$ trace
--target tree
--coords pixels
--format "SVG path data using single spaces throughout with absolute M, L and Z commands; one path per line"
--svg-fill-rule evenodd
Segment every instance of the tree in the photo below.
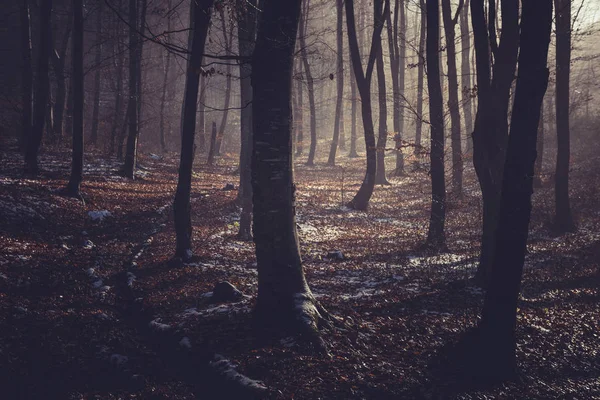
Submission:
M 302 67 L 302 63 L 298 63 L 296 75 L 296 81 L 297 109 L 297 125 L 296 142 L 296 149 L 295 156 L 298 157 L 304 153 L 304 124 L 303 120 L 304 112 L 303 90 Z
M 128 21 L 129 27 L 129 100 L 127 112 L 128 124 L 128 132 L 125 156 L 124 171 L 124 175 L 130 179 L 134 179 L 135 173 L 137 153 L 138 129 L 138 100 L 139 90 L 138 86 L 139 70 L 138 65 L 140 61 L 138 58 L 140 55 L 138 48 L 137 17 L 137 0 L 129 0 L 129 17 Z
M 217 136 L 217 141 L 215 154 L 221 156 L 221 146 L 224 134 L 226 129 L 230 103 L 232 82 L 231 63 L 227 63 L 226 68 L 226 82 L 223 111 L 221 120 L 219 126 L 219 130 Z M 223 6 L 220 10 L 220 14 L 222 22 L 222 32 L 224 40 L 225 50 L 225 54 L 226 56 L 230 55 L 233 41 L 233 34 L 234 24 L 230 22 L 230 31 L 227 32 L 225 12 Z
M 56 81 L 57 87 L 53 111 L 54 123 L 54 131 L 55 137 L 58 142 L 62 141 L 64 129 L 64 117 L 66 94 L 66 81 L 65 66 L 69 37 L 71 33 L 71 21 L 69 21 L 66 28 L 58 49 L 51 52 L 52 65 Z M 71 19 L 73 15 L 69 14 L 69 18 Z
M 165 133 L 165 110 L 168 84 L 170 75 L 171 51 L 167 51 L 166 59 L 165 64 L 163 85 L 162 89 L 160 109 L 160 122 L 159 122 L 161 150 L 166 153 L 167 147 L 166 149 Z M 169 13 L 167 16 L 167 31 L 171 32 L 171 16 Z M 169 0 L 167 4 L 168 9 L 171 10 L 172 2 Z M 202 136 L 204 133 L 202 131 Z
M 20 138 L 20 146 L 23 150 L 31 135 L 32 123 L 33 79 L 31 47 L 31 26 L 29 4 L 29 0 L 22 0 L 20 9 L 21 35 L 21 44 L 23 64 L 21 69 L 22 85 L 22 132 Z
M 90 139 L 90 143 L 95 146 L 97 143 L 99 123 L 100 98 L 101 82 L 101 72 L 102 50 L 102 10 L 104 1 L 98 1 L 98 8 L 96 14 L 96 39 L 95 68 L 96 68 L 94 80 L 94 88 L 93 111 L 91 132 Z
M 431 130 L 431 141 L 430 170 L 432 186 L 432 198 L 430 220 L 426 247 L 435 251 L 441 251 L 445 249 L 445 235 L 444 231 L 446 207 L 446 195 L 444 171 L 444 130 L 443 101 L 440 75 L 439 36 L 439 0 L 426 0 L 427 25 L 426 52 Z
M 366 70 L 363 69 L 357 37 L 354 15 L 354 7 L 353 2 L 346 2 L 346 18 L 351 61 L 357 86 L 361 99 L 361 112 L 363 123 L 367 163 L 365 177 L 358 191 L 352 200 L 348 203 L 348 207 L 359 210 L 366 210 L 375 185 L 376 163 L 376 147 L 371 102 L 371 83 L 373 71 L 378 54 L 382 51 L 381 46 L 381 35 L 386 17 L 389 12 L 389 0 L 374 0 L 374 27 Z
M 247 60 L 240 64 L 240 92 L 241 110 L 240 121 L 241 139 L 240 162 L 240 185 L 242 209 L 240 219 L 240 225 L 237 237 L 242 240 L 249 240 L 253 237 L 251 233 L 252 213 L 251 160 L 252 148 L 252 87 L 251 82 L 252 66 Z M 249 0 L 248 4 L 244 6 L 240 6 L 238 21 L 238 27 L 239 49 L 240 56 L 249 59 L 252 55 L 256 38 L 257 19 L 258 17 L 256 10 L 258 5 L 256 0 Z
M 73 197 L 80 198 L 80 187 L 83 177 L 84 135 L 83 109 L 84 97 L 83 50 L 83 0 L 73 0 L 73 27 L 72 50 L 72 87 L 73 95 L 72 154 L 71 173 L 69 181 L 65 190 L 65 194 Z
M 343 138 L 344 124 L 343 108 L 344 84 L 343 57 L 343 0 L 336 0 L 337 24 L 336 28 L 337 60 L 337 83 L 337 95 L 333 137 L 330 149 L 329 158 L 327 164 L 332 166 L 335 165 L 335 161 L 337 149 L 340 144 L 340 134 Z
M 377 56 L 376 65 L 377 73 L 379 110 L 378 133 L 376 153 L 377 162 L 376 169 L 375 184 L 386 185 L 390 184 L 386 177 L 385 166 L 385 152 L 388 132 L 387 125 L 387 95 L 385 77 L 385 73 L 383 57 L 383 53 L 381 50 Z
M 519 0 L 501 1 L 502 31 L 499 45 L 496 40 L 495 15 L 495 6 L 492 0 L 488 8 L 489 13 L 487 26 L 483 0 L 471 0 L 471 12 L 476 59 L 478 107 L 472 136 L 473 140 L 473 162 L 482 193 L 483 205 L 483 227 L 479 265 L 476 274 L 476 280 L 481 285 L 488 283 L 495 245 L 495 236 L 508 131 L 508 113 L 511 85 L 513 81 L 516 67 L 519 36 Z M 490 64 L 490 55 L 495 59 L 492 67 Z
M 557 145 L 556 174 L 555 185 L 555 214 L 554 227 L 558 233 L 574 231 L 575 227 L 571 210 L 569 196 L 569 171 L 570 149 L 570 130 L 569 126 L 570 104 L 570 74 L 571 52 L 571 0 L 555 0 L 556 26 L 556 87 L 555 94 Z
M 463 112 L 465 124 L 465 128 L 467 135 L 467 153 L 471 153 L 472 147 L 471 135 L 473 128 L 472 106 L 471 73 L 471 63 L 470 59 L 471 43 L 471 38 L 469 30 L 468 17 L 470 0 L 465 0 L 460 16 L 461 48 L 461 74 L 462 96 Z
M 183 105 L 181 139 L 181 149 L 178 182 L 173 205 L 175 229 L 177 238 L 176 243 L 175 257 L 187 261 L 193 256 L 192 249 L 192 231 L 190 198 L 193 162 L 194 158 L 194 144 L 197 108 L 200 77 L 202 70 L 201 64 L 211 15 L 211 8 L 214 0 L 197 0 L 192 3 L 190 10 L 190 43 L 191 51 L 186 70 L 186 81 Z
M 308 53 L 306 43 L 306 34 L 308 23 L 308 19 L 310 7 L 310 0 L 304 0 L 302 13 L 301 14 L 299 25 L 299 37 L 301 54 L 304 71 L 306 75 L 306 80 L 308 95 L 310 114 L 310 126 L 311 140 L 309 150 L 308 159 L 306 164 L 310 166 L 314 165 L 314 161 L 316 149 L 317 138 L 316 115 L 316 110 L 314 90 L 314 81 L 308 59 Z
M 258 270 L 258 293 L 255 311 L 256 324 L 272 334 L 299 334 L 323 349 L 324 345 L 318 334 L 319 327 L 326 319 L 326 313 L 313 296 L 305 279 L 299 248 L 295 214 L 295 186 L 293 176 L 293 162 L 291 136 L 291 94 L 293 63 L 293 54 L 297 32 L 301 0 L 292 0 L 284 2 L 277 0 L 265 0 L 254 53 L 252 69 L 253 102 L 252 175 L 254 224 L 253 228 Z
M 24 161 L 25 165 L 24 170 L 26 174 L 38 175 L 39 171 L 37 158 L 42 139 L 45 124 L 49 93 L 49 62 L 52 36 L 51 29 L 52 0 L 46 0 L 41 3 L 40 12 L 40 27 L 39 52 L 36 77 L 34 102 L 32 119 L 32 127 L 30 135 L 27 139 Z
M 416 111 L 417 115 L 416 126 L 414 152 L 413 156 L 415 157 L 415 166 L 417 165 L 419 157 L 422 151 L 421 148 L 422 133 L 423 117 L 423 97 L 424 85 L 425 49 L 426 27 L 427 22 L 426 17 L 425 0 L 420 0 L 420 20 L 418 54 L 417 91 L 417 100 Z
M 462 195 L 463 175 L 463 167 L 461 137 L 460 105 L 458 98 L 458 77 L 456 63 L 455 29 L 464 1 L 460 0 L 454 18 L 452 14 L 450 0 L 442 0 L 442 13 L 443 17 L 446 42 L 448 73 L 448 103 L 451 120 L 451 137 L 452 159 L 452 187 L 454 195 L 459 197 Z
M 513 377 L 516 367 L 516 343 L 515 332 L 517 320 L 517 304 L 525 256 L 531 210 L 531 200 L 536 149 L 536 141 L 540 112 L 548 82 L 547 56 L 550 39 L 552 19 L 552 0 L 522 0 L 519 62 L 517 82 L 504 170 L 497 232 L 495 238 L 496 244 L 490 282 L 485 298 L 481 320 L 472 337 L 467 338 L 471 352 L 472 371 L 474 376 L 497 380 Z

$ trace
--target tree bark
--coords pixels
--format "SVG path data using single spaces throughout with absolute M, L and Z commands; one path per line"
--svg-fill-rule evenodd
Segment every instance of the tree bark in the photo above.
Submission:
M 24 169 L 26 174 L 37 175 L 39 171 L 37 158 L 42 139 L 46 117 L 46 112 L 48 104 L 49 88 L 49 66 L 50 50 L 52 45 L 51 40 L 51 24 L 52 0 L 47 0 L 42 2 L 40 9 L 40 49 L 37 67 L 34 104 L 33 109 L 31 134 L 27 140 L 24 160 L 25 164 Z
M 379 112 L 379 120 L 376 157 L 377 157 L 377 164 L 376 169 L 375 184 L 384 185 L 390 184 L 386 177 L 385 164 L 385 152 L 388 132 L 387 125 L 387 97 L 384 66 L 382 51 L 378 53 L 376 64 L 378 88 Z
M 166 100 L 167 93 L 168 83 L 170 75 L 171 51 L 167 51 L 165 64 L 164 77 L 161 97 L 160 112 L 160 120 L 159 124 L 160 134 L 160 143 L 162 152 L 165 153 L 167 150 L 165 135 L 165 110 L 167 99 Z M 171 32 L 171 15 L 169 14 L 167 18 L 167 31 Z M 169 0 L 167 4 L 168 10 L 171 10 L 172 5 L 172 1 Z
M 300 17 L 299 28 L 299 38 L 301 50 L 301 55 L 306 76 L 310 114 L 310 126 L 311 140 L 309 150 L 308 159 L 306 165 L 313 166 L 314 162 L 317 141 L 316 112 L 314 89 L 314 81 L 308 59 L 308 52 L 306 46 L 306 37 L 305 37 L 308 24 L 308 16 L 310 9 L 310 0 L 304 0 L 303 10 Z
M 304 111 L 303 88 L 303 76 L 302 72 L 303 68 L 302 63 L 299 63 L 298 68 L 297 92 L 298 112 L 297 111 L 298 120 L 296 125 L 298 128 L 296 135 L 296 149 L 295 156 L 297 157 L 304 154 L 304 137 Z
M 54 133 L 57 142 L 61 143 L 64 135 L 64 121 L 65 101 L 67 96 L 65 68 L 66 56 L 68 45 L 69 37 L 71 33 L 71 21 L 72 17 L 70 14 L 69 23 L 65 30 L 59 49 L 51 53 L 52 64 L 57 85 L 53 114 L 54 118 Z
M 22 82 L 22 131 L 19 140 L 21 150 L 24 150 L 27 143 L 31 135 L 32 124 L 33 78 L 32 56 L 31 45 L 31 28 L 29 0 L 22 0 L 20 11 L 21 32 L 22 66 L 21 72 Z
M 570 112 L 570 73 L 571 51 L 571 0 L 555 0 L 556 26 L 556 87 L 555 94 L 557 145 L 557 151 L 555 183 L 555 212 L 554 227 L 559 234 L 575 231 L 575 226 L 570 206 L 569 191 L 570 136 L 569 118 Z
M 232 82 L 231 69 L 231 64 L 227 62 L 226 69 L 226 83 L 224 103 L 222 117 L 220 123 L 217 138 L 216 153 L 217 157 L 221 155 L 221 147 L 227 124 L 227 120 L 228 116 L 230 103 Z M 229 34 L 227 33 L 226 24 L 226 18 L 223 7 L 220 12 L 222 21 L 222 32 L 225 44 L 225 54 L 230 56 L 233 38 L 233 23 L 231 26 Z
M 463 111 L 465 123 L 465 129 L 467 133 L 466 150 L 467 155 L 472 153 L 472 141 L 471 134 L 473 130 L 472 92 L 471 75 L 471 63 L 470 58 L 471 40 L 468 20 L 469 6 L 470 0 L 466 0 L 460 15 L 461 49 L 461 75 L 462 95 Z
M 330 149 L 329 158 L 327 164 L 331 166 L 335 165 L 335 161 L 338 144 L 341 148 L 340 140 L 340 136 L 343 136 L 344 125 L 343 120 L 343 95 L 344 97 L 343 55 L 343 0 L 336 0 L 337 24 L 336 36 L 337 50 L 337 71 L 336 75 L 337 95 L 333 137 Z
M 545 130 L 544 129 L 544 106 L 542 103 L 539 120 L 537 141 L 536 146 L 536 158 L 534 170 L 534 175 L 533 186 L 538 188 L 542 187 L 543 165 L 544 141 Z
M 446 42 L 448 73 L 448 104 L 451 120 L 451 138 L 452 160 L 452 189 L 455 196 L 461 197 L 463 189 L 463 168 L 461 136 L 460 106 L 458 96 L 458 77 L 456 63 L 455 29 L 463 4 L 463 0 L 459 1 L 458 8 L 454 17 L 452 15 L 450 0 L 442 0 L 442 13 L 443 17 Z
M 118 128 L 124 126 L 121 124 L 126 124 L 127 117 L 125 113 L 125 121 L 122 117 L 123 97 L 123 91 L 124 81 L 123 77 L 124 71 L 124 52 L 120 43 L 120 41 L 117 41 L 115 59 L 116 79 L 115 107 L 114 116 L 112 121 L 110 145 L 110 155 L 114 154 Z M 119 141 L 120 151 L 122 154 L 122 141 Z
M 99 0 L 96 18 L 96 42 L 95 65 L 96 70 L 94 80 L 94 93 L 93 108 L 92 123 L 90 139 L 90 145 L 96 146 L 98 137 L 99 119 L 100 101 L 101 79 L 102 44 L 102 10 L 104 2 Z
M 439 46 L 440 42 L 439 0 L 426 0 L 427 25 L 426 52 L 428 81 L 430 118 L 431 124 L 431 141 L 430 170 L 432 186 L 432 198 L 430 220 L 426 247 L 434 251 L 442 251 L 446 248 L 444 231 L 446 207 L 446 195 L 444 169 L 444 116 L 442 92 L 440 74 L 440 65 Z
M 374 28 L 366 71 L 363 71 L 354 18 L 354 7 L 353 2 L 346 2 L 346 16 L 348 36 L 352 65 L 361 99 L 361 111 L 364 131 L 367 163 L 365 177 L 358 191 L 352 200 L 346 205 L 350 208 L 361 210 L 366 210 L 375 185 L 376 165 L 376 148 L 374 126 L 372 115 L 371 98 L 370 90 L 373 71 L 378 54 L 382 51 L 381 44 L 381 33 L 390 7 L 389 0 L 385 0 L 384 5 L 382 0 L 374 0 Z
M 294 51 L 301 1 L 295 0 L 284 2 L 277 0 L 266 0 L 262 6 L 263 13 L 253 57 L 252 81 L 253 89 L 253 134 L 252 173 L 254 225 L 254 238 L 258 269 L 258 293 L 255 311 L 257 325 L 275 335 L 299 334 L 324 350 L 324 344 L 317 333 L 324 318 L 324 311 L 312 295 L 304 276 L 296 227 L 295 208 L 295 187 L 293 177 L 291 134 L 291 106 L 290 101 Z
M 425 49 L 426 27 L 427 20 L 426 19 L 426 15 L 425 0 L 420 0 L 420 28 L 418 54 L 417 90 L 417 102 L 416 109 L 417 115 L 415 137 L 414 155 L 415 159 L 414 166 L 417 167 L 422 153 L 422 147 L 421 143 L 422 139 L 423 111 L 424 72 L 425 62 Z
M 215 157 L 217 142 L 217 128 L 216 123 L 214 120 L 212 123 L 211 135 L 210 140 L 209 151 L 207 161 L 207 165 L 211 165 L 210 166 L 214 165 L 214 161 Z
M 481 322 L 478 328 L 480 332 L 481 347 L 477 351 L 480 361 L 475 370 L 480 375 L 494 379 L 502 379 L 514 375 L 516 367 L 516 346 L 515 331 L 517 319 L 517 304 L 525 256 L 531 210 L 532 180 L 536 155 L 536 140 L 538 123 L 544 95 L 547 87 L 549 72 L 546 66 L 551 31 L 552 15 L 552 0 L 522 0 L 520 45 L 518 75 L 504 170 L 495 252 L 489 288 L 486 293 Z
M 124 176 L 130 179 L 134 179 L 137 153 L 138 129 L 138 100 L 139 90 L 138 86 L 139 60 L 138 58 L 140 54 L 138 49 L 137 18 L 137 0 L 129 0 L 129 73 L 129 102 L 127 115 L 128 117 L 128 132 L 125 156 L 124 171 Z
M 186 87 L 183 104 L 181 148 L 178 182 L 173 205 L 176 236 L 176 244 L 175 257 L 187 262 L 192 256 L 192 231 L 190 198 L 194 152 L 194 141 L 200 76 L 202 69 L 201 65 L 211 14 L 213 0 L 200 0 L 193 2 L 190 10 L 191 16 L 190 20 L 192 24 L 190 32 L 191 52 L 188 62 L 186 73 Z
M 240 182 L 241 202 L 242 208 L 241 212 L 239 229 L 237 237 L 242 240 L 252 240 L 252 235 L 251 229 L 252 221 L 252 194 L 251 171 L 252 143 L 252 127 L 253 123 L 252 118 L 252 85 L 251 81 L 252 67 L 249 62 L 244 62 L 240 64 L 240 92 L 241 110 L 240 121 L 241 139 L 240 162 Z M 251 57 L 253 52 L 256 39 L 257 20 L 258 16 L 256 10 L 257 4 L 257 0 L 249 0 L 249 4 L 244 11 L 238 22 L 239 54 L 244 57 Z
M 84 34 L 83 27 L 83 0 L 73 0 L 73 28 L 72 51 L 72 73 L 73 113 L 72 152 L 71 175 L 64 193 L 70 196 L 80 198 L 80 187 L 83 177 L 84 137 L 83 109 L 84 87 L 83 60 L 83 38 Z
M 355 158 L 359 156 L 356 150 L 357 132 L 357 105 L 358 101 L 357 96 L 358 96 L 356 82 L 356 81 L 352 67 L 350 72 L 351 92 L 351 124 L 350 147 L 349 158 Z

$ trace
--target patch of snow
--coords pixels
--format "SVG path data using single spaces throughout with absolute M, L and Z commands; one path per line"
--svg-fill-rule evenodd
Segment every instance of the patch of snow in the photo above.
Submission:
M 156 154 L 152 153 L 150 153 L 149 156 L 151 159 L 156 160 L 161 160 L 162 158 L 162 157 Z
M 224 376 L 228 379 L 236 382 L 242 386 L 250 388 L 254 390 L 265 391 L 267 388 L 263 382 L 249 378 L 241 374 L 235 370 L 236 366 L 232 362 L 220 355 L 216 354 L 213 361 L 209 363 L 211 367 Z
M 181 346 L 190 349 L 192 346 L 189 338 L 188 337 L 184 337 L 180 340 L 179 345 Z
M 99 279 L 94 282 L 93 283 L 94 288 L 101 288 L 103 284 L 103 280 L 101 279 Z
M 160 322 L 160 318 L 157 318 L 149 323 L 149 326 L 153 329 L 159 331 L 166 331 L 172 328 L 170 327 L 172 326 Z
M 94 243 L 91 241 L 89 240 L 84 241 L 82 248 L 83 247 L 85 249 L 91 249 L 95 247 Z
M 86 274 L 90 277 L 92 278 L 96 276 L 95 271 L 95 269 L 93 268 L 89 268 L 86 270 Z
M 282 338 L 280 341 L 281 345 L 282 345 L 287 348 L 289 348 L 293 347 L 296 343 L 295 338 L 293 337 L 285 337 L 287 338 Z
M 105 210 L 101 210 L 99 211 L 90 211 L 88 212 L 88 216 L 95 222 L 101 222 L 106 218 L 111 217 L 112 215 L 109 211 Z
M 131 272 L 127 272 L 127 284 L 130 288 L 131 287 L 133 286 L 133 282 L 136 280 L 136 276 L 132 273 Z

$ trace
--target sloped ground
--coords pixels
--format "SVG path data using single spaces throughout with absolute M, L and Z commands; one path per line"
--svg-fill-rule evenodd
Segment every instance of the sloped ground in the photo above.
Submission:
M 239 211 L 234 202 L 237 192 L 222 190 L 227 183 L 237 183 L 232 160 L 223 160 L 217 168 L 196 165 L 192 198 L 195 261 L 181 268 L 168 264 L 174 249 L 171 203 L 176 181 L 177 159 L 142 155 L 140 178 L 132 183 L 116 175 L 118 163 L 91 154 L 83 189 L 86 204 L 56 195 L 68 177 L 68 154 L 49 153 L 42 156 L 42 178 L 33 180 L 22 179 L 19 154 L 5 151 L 0 176 L 0 330 L 1 376 L 6 398 L 141 399 L 242 398 L 258 394 L 271 399 L 386 398 L 592 398 L 600 396 L 599 318 L 600 208 L 597 204 L 600 175 L 594 171 L 598 158 L 578 163 L 572 174 L 572 203 L 579 222 L 579 232 L 556 238 L 551 236 L 548 224 L 552 214 L 552 185 L 537 190 L 519 315 L 518 352 L 522 380 L 486 390 L 465 390 L 432 373 L 428 367 L 437 351 L 475 323 L 484 296 L 469 280 L 475 269 L 480 219 L 480 202 L 476 182 L 468 172 L 464 198 L 450 198 L 447 226 L 449 253 L 432 257 L 415 251 L 426 236 L 429 204 L 428 176 L 422 172 L 391 180 L 394 185 L 377 188 L 368 213 L 347 210 L 343 205 L 353 195 L 363 175 L 363 161 L 342 159 L 343 168 L 297 166 L 298 198 L 298 225 L 307 279 L 316 297 L 329 311 L 347 321 L 347 328 L 323 333 L 332 357 L 315 356 L 298 349 L 291 337 L 276 343 L 258 343 L 253 334 L 251 312 L 256 292 L 257 274 L 252 244 L 235 240 Z M 205 365 L 223 364 L 213 352 L 232 361 L 240 373 L 263 382 L 269 389 L 235 395 L 215 386 Z M 234 303 L 210 304 L 207 299 L 215 283 L 227 280 L 247 295 Z M 233 379 L 251 386 L 261 384 L 238 376 Z M 329 257 L 331 251 L 341 251 L 343 259 Z M 189 352 L 188 358 L 180 358 L 178 347 Z

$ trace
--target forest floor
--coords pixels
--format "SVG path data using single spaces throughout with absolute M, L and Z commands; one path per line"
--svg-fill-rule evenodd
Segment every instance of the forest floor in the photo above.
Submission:
M 87 156 L 82 190 L 86 203 L 56 194 L 69 177 L 69 153 L 47 151 L 40 157 L 42 173 L 38 179 L 22 178 L 22 159 L 17 152 L 0 152 L 0 397 L 8 399 L 215 399 L 263 397 L 271 399 L 393 399 L 600 398 L 600 222 L 598 157 L 573 164 L 571 188 L 573 209 L 579 224 L 577 232 L 554 238 L 549 225 L 553 211 L 553 184 L 536 190 L 518 319 L 519 380 L 489 388 L 467 389 L 433 373 L 430 366 L 438 351 L 476 323 L 484 295 L 471 281 L 476 266 L 482 203 L 472 172 L 467 170 L 463 197 L 449 197 L 447 224 L 448 253 L 432 256 L 417 251 L 426 236 L 430 197 L 426 170 L 390 180 L 393 185 L 376 187 L 369 212 L 351 211 L 342 205 L 352 197 L 363 176 L 364 160 L 342 158 L 344 168 L 296 164 L 298 226 L 307 280 L 316 298 L 331 312 L 347 322 L 346 329 L 322 332 L 331 356 L 314 355 L 297 348 L 292 337 L 273 343 L 259 343 L 253 335 L 251 311 L 256 294 L 257 275 L 253 244 L 235 239 L 240 211 L 234 203 L 238 190 L 223 190 L 227 183 L 238 185 L 234 157 L 224 157 L 215 168 L 196 164 L 192 197 L 195 261 L 180 268 L 170 264 L 175 242 L 171 205 L 177 178 L 176 156 L 140 155 L 138 179 L 129 181 L 117 175 L 119 163 L 95 153 Z M 216 282 L 229 281 L 246 295 L 235 303 L 209 304 L 210 293 Z M 333 250 L 343 253 L 342 261 L 328 256 Z M 242 383 L 248 391 L 235 392 Z

